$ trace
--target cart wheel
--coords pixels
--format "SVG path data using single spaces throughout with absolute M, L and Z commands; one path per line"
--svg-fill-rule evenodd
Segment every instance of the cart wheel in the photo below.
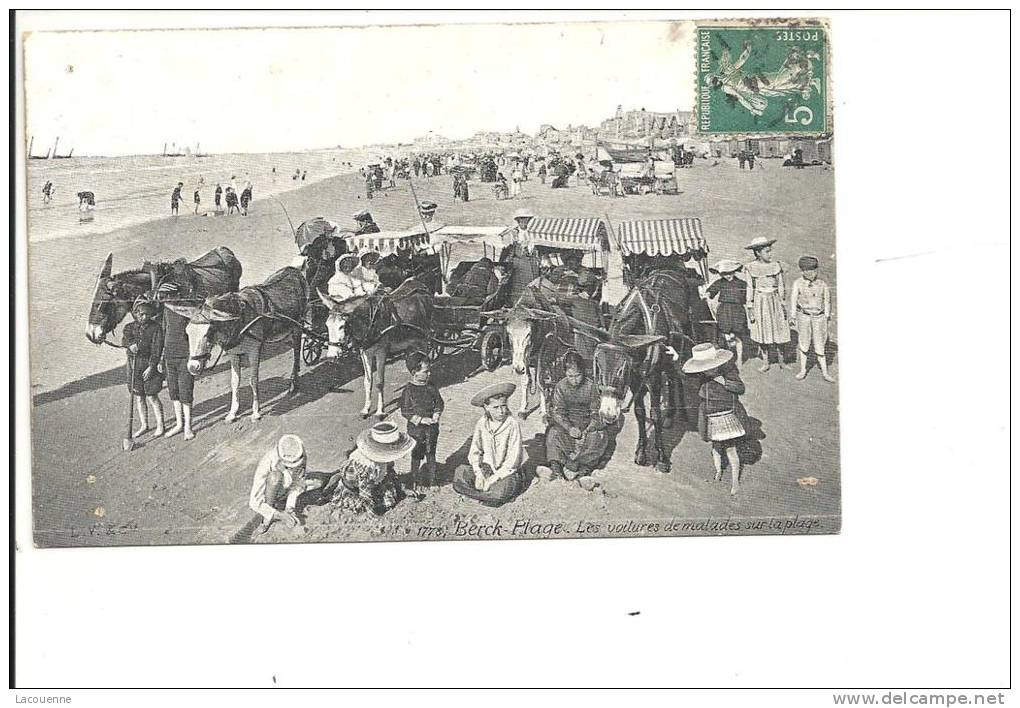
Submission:
M 309 366 L 316 364 L 321 358 L 323 350 L 323 345 L 318 341 L 303 335 L 302 342 L 302 359 L 305 364 Z
M 484 367 L 491 372 L 496 370 L 502 364 L 502 352 L 503 348 L 501 331 L 495 330 L 489 330 L 483 336 L 481 343 L 481 360 Z

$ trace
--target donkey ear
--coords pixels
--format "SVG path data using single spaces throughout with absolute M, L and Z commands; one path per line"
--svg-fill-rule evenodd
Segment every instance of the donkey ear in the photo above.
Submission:
M 613 339 L 613 343 L 634 350 L 638 350 L 645 349 L 653 345 L 661 343 L 666 340 L 664 335 L 619 335 Z
M 225 312 L 214 308 L 210 308 L 207 315 L 208 319 L 213 322 L 221 322 L 234 321 L 240 319 L 240 315 Z
M 317 288 L 316 291 L 320 299 L 332 312 L 341 306 L 341 302 L 331 297 L 320 288 Z
M 175 303 L 164 302 L 163 306 L 179 315 L 180 315 L 190 320 L 194 319 L 201 309 L 199 306 L 175 304 Z
M 104 279 L 109 278 L 112 273 L 113 252 L 110 252 L 106 258 L 101 269 L 99 276 L 100 279 Z
M 542 321 L 555 319 L 559 316 L 555 313 L 535 308 L 523 307 L 523 308 L 527 315 L 528 319 Z

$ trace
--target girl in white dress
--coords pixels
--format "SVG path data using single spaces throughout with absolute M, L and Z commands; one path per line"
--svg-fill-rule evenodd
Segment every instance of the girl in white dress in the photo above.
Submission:
M 756 259 L 743 266 L 748 279 L 747 298 L 748 321 L 751 340 L 759 345 L 763 361 L 760 371 L 765 372 L 770 368 L 771 350 L 775 350 L 779 367 L 785 368 L 781 346 L 791 341 L 788 317 L 785 307 L 786 294 L 783 265 L 778 261 L 772 261 L 772 245 L 776 240 L 757 236 L 746 248 L 754 253 Z

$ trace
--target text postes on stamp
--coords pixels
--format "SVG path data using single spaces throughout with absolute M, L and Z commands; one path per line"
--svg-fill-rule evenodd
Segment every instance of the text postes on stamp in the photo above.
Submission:
M 696 101 L 697 131 L 703 134 L 752 134 L 819 135 L 830 131 L 828 112 L 827 29 L 820 25 L 796 26 L 769 25 L 765 26 L 699 26 L 697 32 L 697 97 Z

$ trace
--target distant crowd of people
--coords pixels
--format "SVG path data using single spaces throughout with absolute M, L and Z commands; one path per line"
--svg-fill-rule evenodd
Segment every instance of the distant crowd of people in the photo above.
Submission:
M 225 205 L 228 216 L 236 213 L 247 217 L 250 204 L 253 200 L 252 182 L 247 182 L 239 195 L 231 184 L 224 188 L 218 181 L 213 191 L 213 197 L 214 213 L 218 214 L 222 213 Z M 184 182 L 178 182 L 172 191 L 170 199 L 170 213 L 175 216 L 179 214 L 180 205 L 184 200 L 182 192 L 184 188 Z M 194 214 L 199 215 L 201 206 L 201 190 L 204 183 L 204 178 L 200 178 L 199 183 L 193 191 Z

